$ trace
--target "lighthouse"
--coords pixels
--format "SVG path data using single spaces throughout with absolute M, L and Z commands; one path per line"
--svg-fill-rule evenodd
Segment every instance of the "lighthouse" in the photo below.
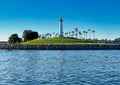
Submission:
M 60 18 L 59 23 L 59 37 L 63 37 L 63 20 L 64 19 Z

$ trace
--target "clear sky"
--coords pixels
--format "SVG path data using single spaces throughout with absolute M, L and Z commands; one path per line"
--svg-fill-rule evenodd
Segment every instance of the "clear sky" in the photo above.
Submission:
M 80 31 L 83 31 L 88 29 L 92 29 L 96 30 L 96 37 L 101 39 L 102 38 L 114 39 L 115 38 L 120 37 L 120 0 L 0 0 L 0 41 L 7 40 L 8 40 L 8 37 L 13 33 L 17 33 L 20 37 L 22 36 L 22 32 L 26 29 L 30 29 L 39 32 L 40 34 L 50 32 L 50 33 L 54 32 L 58 32 L 58 21 L 60 17 L 63 17 L 64 21 L 64 30 L 65 32 L 74 30 L 74 28 L 78 27 Z

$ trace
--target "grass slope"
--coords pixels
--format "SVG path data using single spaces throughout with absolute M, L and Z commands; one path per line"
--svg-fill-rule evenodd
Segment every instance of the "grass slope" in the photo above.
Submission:
M 56 38 L 44 39 L 40 39 L 32 40 L 27 42 L 23 42 L 20 44 L 81 44 L 83 42 L 81 40 L 74 38 L 64 38 L 66 37 L 62 38 L 58 37 Z M 90 43 L 89 42 L 85 42 L 84 40 L 84 44 L 86 43 Z

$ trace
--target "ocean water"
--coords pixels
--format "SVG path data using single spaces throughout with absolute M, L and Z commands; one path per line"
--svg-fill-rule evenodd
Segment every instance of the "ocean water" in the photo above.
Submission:
M 50 51 L 30 50 L 0 50 L 0 85 L 120 85 L 120 51 L 118 50 L 96 50 L 98 51 L 92 50 L 83 50 L 73 51 L 75 50 L 67 51 Z

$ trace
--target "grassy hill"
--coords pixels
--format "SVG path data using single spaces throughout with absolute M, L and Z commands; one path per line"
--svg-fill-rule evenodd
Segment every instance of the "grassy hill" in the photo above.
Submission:
M 20 43 L 23 44 L 78 44 L 87 43 L 91 43 L 87 41 L 83 41 L 75 38 L 64 38 L 66 37 L 62 38 L 58 37 L 56 38 L 42 39 L 30 40 L 32 41 L 24 42 Z

